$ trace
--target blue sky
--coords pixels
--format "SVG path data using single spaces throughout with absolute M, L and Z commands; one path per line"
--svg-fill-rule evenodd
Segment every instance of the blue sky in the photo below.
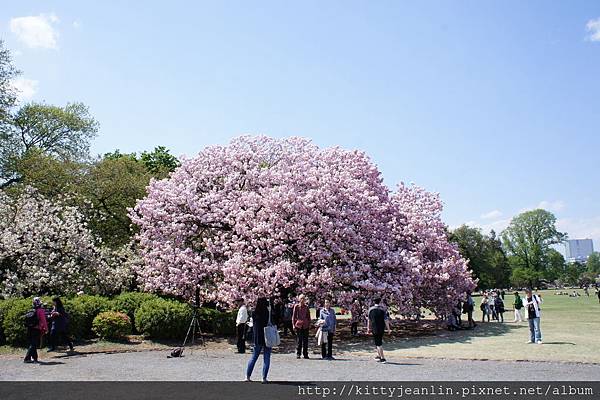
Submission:
M 247 2 L 142 1 L 138 2 L 24 1 L 4 3 L 0 11 L 0 36 L 13 52 L 15 64 L 24 72 L 18 84 L 24 101 L 44 101 L 57 104 L 83 100 L 101 124 L 100 136 L 93 143 L 92 152 L 139 151 L 165 144 L 175 154 L 192 156 L 208 144 L 224 143 L 241 134 L 309 137 L 320 145 L 364 149 L 378 165 L 390 187 L 403 180 L 439 192 L 445 203 L 444 219 L 451 227 L 464 223 L 501 230 L 517 212 L 541 206 L 557 214 L 560 227 L 573 238 L 592 237 L 600 249 L 600 2 L 592 1 L 511 1 Z

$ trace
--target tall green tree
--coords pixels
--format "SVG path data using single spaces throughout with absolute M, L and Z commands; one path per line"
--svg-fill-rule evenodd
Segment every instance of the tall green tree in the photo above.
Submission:
M 93 164 L 85 176 L 81 189 L 82 196 L 91 202 L 92 208 L 88 211 L 90 215 L 90 226 L 93 232 L 101 238 L 105 244 L 112 248 L 115 248 L 128 243 L 133 232 L 127 209 L 134 206 L 137 200 L 143 198 L 146 193 L 146 188 L 152 176 L 147 170 L 144 164 L 126 155 L 121 157 L 107 157 Z
M 507 258 L 503 250 L 500 242 L 496 236 L 494 231 L 491 231 L 489 236 L 482 234 L 480 229 L 464 225 L 449 233 L 449 240 L 457 244 L 460 254 L 469 261 L 469 265 L 473 273 L 473 276 L 479 279 L 478 286 L 482 289 L 507 287 L 510 274 L 510 270 Z
M 567 238 L 566 234 L 558 231 L 556 227 L 556 218 L 552 213 L 542 209 L 537 209 L 522 213 L 512 219 L 510 225 L 502 233 L 503 244 L 513 268 L 520 268 L 531 269 L 538 272 L 546 270 L 548 265 L 548 256 L 551 245 L 561 243 Z
M 88 109 L 83 103 L 75 103 L 62 107 L 32 103 L 20 108 L 10 119 L 10 127 L 0 139 L 0 145 L 3 157 L 0 161 L 0 177 L 2 181 L 0 188 L 5 188 L 23 180 L 23 171 L 19 171 L 19 162 L 35 151 L 55 158 L 62 161 L 67 160 L 82 160 L 88 156 L 90 141 L 97 134 L 98 124 L 90 114 Z
M 558 279 L 565 273 L 566 269 L 566 262 L 564 257 L 561 253 L 554 249 L 550 247 L 547 254 L 547 266 L 544 272 L 544 278 L 549 280 L 554 281 Z
M 586 263 L 587 271 L 594 274 L 600 274 L 600 253 L 598 252 L 593 252 L 588 258 Z
M 180 164 L 179 160 L 169 152 L 167 148 L 163 146 L 158 146 L 151 152 L 143 151 L 139 159 L 146 167 L 149 172 L 155 177 L 161 179 L 167 177 L 169 173 L 174 171 Z

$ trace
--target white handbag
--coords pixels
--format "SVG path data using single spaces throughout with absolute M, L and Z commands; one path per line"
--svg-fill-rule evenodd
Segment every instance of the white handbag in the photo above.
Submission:
M 280 338 L 277 327 L 271 323 L 271 307 L 268 307 L 269 313 L 268 324 L 264 328 L 265 346 L 270 348 L 278 346 L 280 343 Z

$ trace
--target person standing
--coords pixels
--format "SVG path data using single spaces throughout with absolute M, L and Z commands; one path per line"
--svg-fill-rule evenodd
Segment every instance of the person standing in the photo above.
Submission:
M 246 345 L 245 341 L 246 331 L 248 319 L 248 312 L 247 308 L 243 299 L 238 299 L 238 307 L 239 307 L 236 319 L 237 346 L 237 353 L 241 354 L 245 353 L 246 349 Z
M 389 319 L 386 319 L 386 310 L 381 305 L 381 298 L 376 298 L 373 300 L 374 304 L 368 311 L 367 334 L 373 334 L 373 339 L 377 354 L 376 360 L 381 363 L 386 363 L 382 346 L 384 332 L 387 328 L 387 332 L 391 333 L 389 322 Z
M 246 376 L 245 381 L 250 383 L 253 370 L 261 352 L 263 353 L 262 383 L 268 383 L 267 378 L 270 366 L 271 348 L 266 346 L 265 342 L 264 329 L 268 324 L 271 311 L 267 299 L 263 297 L 257 299 L 256 306 L 253 315 L 253 339 L 254 345 L 252 357 L 249 361 L 246 370 Z
M 473 315 L 475 302 L 473 300 L 471 292 L 467 292 L 467 298 L 465 302 L 464 301 L 463 309 L 464 311 L 467 315 L 468 319 L 468 328 L 472 328 L 476 327 L 476 323 L 474 322 Z
M 303 294 L 298 297 L 299 303 L 294 306 L 292 316 L 292 323 L 297 336 L 297 350 L 296 354 L 298 359 L 303 355 L 305 359 L 309 359 L 308 352 L 308 333 L 311 321 L 309 308 L 306 302 L 306 298 Z
M 48 352 L 54 351 L 60 342 L 66 342 L 70 351 L 74 351 L 73 345 L 67 333 L 68 329 L 68 316 L 61 300 L 58 296 L 53 299 L 53 308 L 50 315 L 51 321 L 50 336 Z
M 336 325 L 336 319 L 335 310 L 331 307 L 331 303 L 329 299 L 325 299 L 324 306 L 320 311 L 319 321 L 323 321 L 321 327 L 322 332 L 327 335 L 327 340 L 322 342 L 321 345 L 322 359 L 333 360 L 332 351 L 333 336 L 334 336 Z
M 283 318 L 283 335 L 287 337 L 288 329 L 293 336 L 294 332 L 292 320 L 294 303 L 292 299 L 291 295 L 289 295 L 287 301 L 284 305 Z
M 487 315 L 487 321 L 490 322 L 490 315 L 489 302 L 487 294 L 484 293 L 482 297 L 480 305 L 480 309 L 482 312 L 482 322 L 484 322 Z
M 359 301 L 360 300 L 355 300 L 352 305 L 351 308 L 351 335 L 353 336 L 357 336 L 358 334 L 358 325 L 359 323 L 362 319 L 362 307 Z
M 32 304 L 34 309 L 27 313 L 25 318 L 25 322 L 27 329 L 27 334 L 29 346 L 24 361 L 26 363 L 38 363 L 38 356 L 37 349 L 40 345 L 42 336 L 48 332 L 48 327 L 44 309 L 43 309 L 41 300 L 39 297 L 34 297 Z
M 505 309 L 504 302 L 501 296 L 496 296 L 495 301 L 495 306 L 497 317 L 498 322 L 504 322 L 504 318 L 503 315 L 505 311 Z
M 523 307 L 523 302 L 518 292 L 515 292 L 514 295 L 513 307 L 514 309 L 514 321 L 512 322 L 522 322 L 521 310 Z
M 498 318 L 495 305 L 496 304 L 496 300 L 497 294 L 495 291 L 491 291 L 489 294 L 488 298 L 488 302 L 487 302 L 489 310 L 489 314 L 491 315 L 491 319 L 494 320 L 498 320 Z
M 530 331 L 530 339 L 528 343 L 533 343 L 542 344 L 542 338 L 540 322 L 541 314 L 541 308 L 540 306 L 543 301 L 541 297 L 537 294 L 533 294 L 531 289 L 526 289 L 526 296 L 523 302 L 526 311 L 528 316 L 529 327 Z

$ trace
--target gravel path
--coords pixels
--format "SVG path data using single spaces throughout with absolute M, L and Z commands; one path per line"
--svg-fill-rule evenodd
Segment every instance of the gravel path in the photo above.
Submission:
M 269 378 L 274 381 L 281 380 L 323 381 L 350 380 L 495 380 L 600 380 L 600 365 L 592 364 L 533 362 L 479 361 L 390 357 L 385 365 L 378 364 L 370 358 L 346 353 L 333 361 L 324 361 L 319 359 L 297 360 L 294 354 L 273 354 Z M 14 356 L 0 358 L 0 380 L 156 380 L 213 381 L 238 381 L 242 379 L 250 354 L 240 355 L 220 350 L 213 351 L 194 350 L 192 354 L 187 353 L 183 359 L 167 359 L 168 352 L 154 351 L 110 354 L 85 354 L 66 356 L 44 357 L 44 364 L 24 364 L 21 359 Z M 254 379 L 259 379 L 263 361 L 259 359 L 254 372 Z

